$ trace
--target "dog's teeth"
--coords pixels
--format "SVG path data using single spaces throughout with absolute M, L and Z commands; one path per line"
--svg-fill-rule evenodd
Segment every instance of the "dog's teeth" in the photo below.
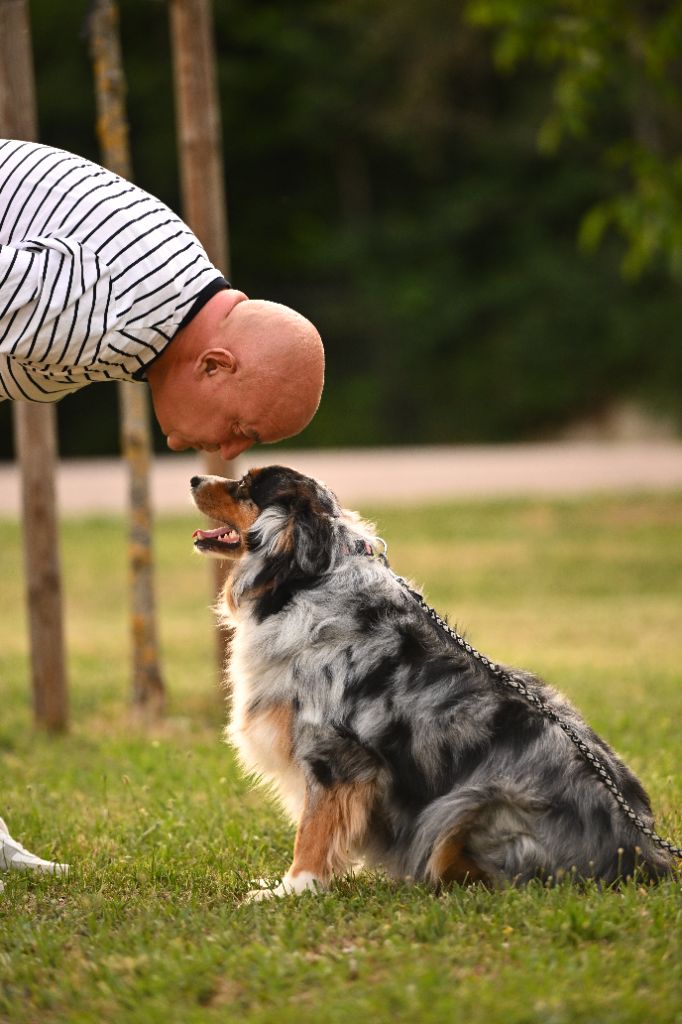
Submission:
M 207 531 L 199 529 L 193 532 L 193 539 L 205 540 L 212 539 L 224 540 L 233 543 L 239 540 L 239 534 L 234 528 L 222 526 L 216 529 Z

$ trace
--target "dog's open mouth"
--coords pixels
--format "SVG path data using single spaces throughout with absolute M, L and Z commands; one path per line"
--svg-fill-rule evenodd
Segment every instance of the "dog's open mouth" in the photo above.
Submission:
M 241 546 L 241 536 L 238 530 L 229 523 L 212 530 L 197 529 L 193 534 L 194 545 L 197 550 L 202 551 L 226 552 L 235 550 Z

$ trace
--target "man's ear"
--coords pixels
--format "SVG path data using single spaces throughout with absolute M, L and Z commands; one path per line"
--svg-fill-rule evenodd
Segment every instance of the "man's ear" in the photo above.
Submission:
M 236 357 L 230 350 L 222 348 L 212 348 L 202 351 L 195 361 L 193 369 L 193 375 L 196 380 L 206 376 L 213 376 L 217 374 L 235 374 L 238 365 Z

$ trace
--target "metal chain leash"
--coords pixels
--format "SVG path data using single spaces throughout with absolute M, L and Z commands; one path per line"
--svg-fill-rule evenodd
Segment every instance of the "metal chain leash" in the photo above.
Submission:
M 384 556 L 378 556 L 383 558 L 384 563 L 393 577 L 412 597 L 435 623 L 443 631 L 461 648 L 486 668 L 501 684 L 519 694 L 542 714 L 559 726 L 577 748 L 594 771 L 600 781 L 610 792 L 626 816 L 642 834 L 646 836 L 656 845 L 677 858 L 682 858 L 682 849 L 660 836 L 643 821 L 626 800 L 606 765 L 585 743 L 573 727 L 567 722 L 539 696 L 530 690 L 522 679 L 506 671 L 478 651 L 453 629 L 448 624 L 433 608 L 428 605 L 422 596 L 409 585 L 407 581 L 392 570 Z

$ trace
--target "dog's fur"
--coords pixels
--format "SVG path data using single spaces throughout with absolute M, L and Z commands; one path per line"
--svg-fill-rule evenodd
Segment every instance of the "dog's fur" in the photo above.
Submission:
M 231 651 L 232 709 L 228 734 L 245 769 L 271 785 L 297 826 L 293 863 L 275 894 L 322 888 L 356 862 L 378 867 L 395 877 L 440 883 L 480 881 L 490 885 L 516 884 L 532 879 L 593 878 L 607 884 L 635 874 L 652 879 L 668 873 L 671 861 L 631 824 L 564 732 L 515 693 L 505 690 L 485 667 L 447 639 L 378 557 L 368 557 L 379 545 L 371 526 L 340 507 L 334 494 L 322 484 L 287 468 L 275 466 L 249 472 L 239 481 L 204 476 L 192 479 L 193 499 L 202 512 L 234 529 L 195 533 L 196 549 L 231 561 L 220 615 L 236 629 Z M 627 801 L 647 824 L 652 822 L 649 800 L 636 777 L 563 698 L 527 672 L 514 672 L 567 722 L 607 765 Z

